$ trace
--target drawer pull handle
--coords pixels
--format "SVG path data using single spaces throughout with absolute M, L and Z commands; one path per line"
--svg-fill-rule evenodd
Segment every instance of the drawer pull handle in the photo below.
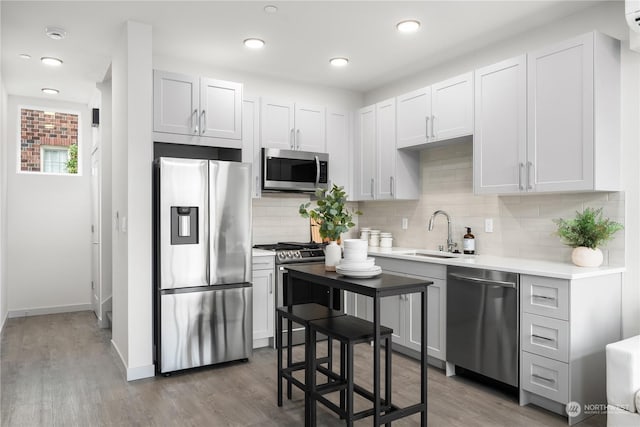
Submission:
M 549 378 L 535 374 L 532 374 L 531 376 L 536 379 L 544 380 L 545 381 L 555 384 L 557 380 Z
M 535 295 L 535 294 L 531 296 L 534 298 L 536 298 L 548 300 L 556 300 L 556 298 L 554 297 L 545 296 L 541 295 Z
M 543 336 L 538 335 L 536 334 L 532 334 L 532 337 L 544 340 L 551 341 L 555 341 L 555 339 L 554 338 L 550 338 Z

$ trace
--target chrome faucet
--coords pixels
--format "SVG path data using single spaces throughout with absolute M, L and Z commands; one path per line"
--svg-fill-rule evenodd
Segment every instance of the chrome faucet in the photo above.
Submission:
M 442 210 L 436 210 L 431 216 L 428 223 L 428 231 L 432 231 L 434 223 L 435 217 L 439 214 L 444 215 L 447 220 L 447 252 L 453 252 L 453 248 L 457 247 L 457 243 L 453 242 L 452 235 L 451 224 L 451 220 L 449 214 Z

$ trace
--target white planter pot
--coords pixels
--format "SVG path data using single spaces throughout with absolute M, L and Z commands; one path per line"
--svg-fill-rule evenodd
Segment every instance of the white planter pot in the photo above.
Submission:
M 330 241 L 328 245 L 327 244 L 324 250 L 325 252 L 325 270 L 330 271 L 336 271 L 336 266 L 340 263 L 342 252 L 341 248 L 336 241 Z
M 593 249 L 586 247 L 575 247 L 572 252 L 572 261 L 575 265 L 583 267 L 597 267 L 601 265 L 603 261 L 603 256 L 602 252 L 599 248 Z

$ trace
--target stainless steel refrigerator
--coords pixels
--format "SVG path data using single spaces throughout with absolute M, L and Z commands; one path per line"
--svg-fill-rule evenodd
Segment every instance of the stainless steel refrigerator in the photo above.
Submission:
M 155 351 L 157 372 L 164 373 L 195 367 L 248 358 L 252 350 L 251 225 L 251 165 L 236 162 L 160 157 L 154 163 L 154 185 L 155 311 Z

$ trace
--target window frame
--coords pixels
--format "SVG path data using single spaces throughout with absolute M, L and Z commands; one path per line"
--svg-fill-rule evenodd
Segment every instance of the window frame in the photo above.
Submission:
M 17 111 L 16 140 L 15 144 L 16 150 L 16 174 L 33 175 L 58 176 L 79 177 L 84 175 L 84 166 L 83 157 L 84 149 L 83 126 L 84 116 L 81 111 L 67 108 L 61 108 L 53 106 L 33 105 L 17 105 Z M 57 113 L 76 115 L 78 118 L 78 135 L 77 139 L 78 151 L 78 170 L 76 174 L 66 172 L 62 173 L 54 172 L 32 171 L 25 171 L 21 170 L 21 140 L 22 118 L 21 113 L 23 109 L 43 111 L 53 111 Z M 47 147 L 56 147 L 58 146 L 44 145 Z
M 67 152 L 67 162 L 69 158 L 68 154 L 70 150 L 69 146 L 65 146 L 43 145 L 39 145 L 40 149 L 41 169 L 44 169 L 45 165 L 44 153 L 47 151 L 51 152 L 56 151 L 62 152 L 63 151 Z M 72 175 L 77 175 L 75 174 L 71 174 L 67 172 L 66 173 L 58 172 L 48 172 L 43 170 L 39 173 L 52 174 L 56 174 L 65 175 L 63 174 Z M 32 173 L 38 173 L 37 171 Z M 29 171 L 24 171 L 27 172 Z

